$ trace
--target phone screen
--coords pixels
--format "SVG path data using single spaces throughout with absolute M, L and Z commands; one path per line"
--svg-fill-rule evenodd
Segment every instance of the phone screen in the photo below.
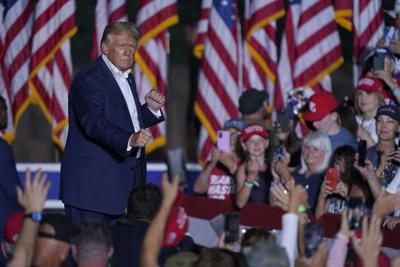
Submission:
M 278 121 L 280 128 L 282 131 L 283 132 L 289 132 L 290 114 L 289 109 L 285 108 L 278 110 Z
M 235 212 L 231 213 L 229 213 L 225 214 L 225 242 L 228 243 L 233 243 L 239 240 L 240 219 L 240 217 L 239 213 Z
M 384 65 L 385 55 L 382 53 L 378 53 L 373 56 L 373 66 L 374 70 L 384 70 Z
M 221 130 L 217 132 L 217 148 L 225 152 L 230 152 L 230 135 L 231 135 L 230 131 L 222 130 Z
M 361 140 L 359 141 L 358 152 L 358 165 L 365 168 L 366 164 L 365 162 L 366 156 L 367 145 L 366 140 Z

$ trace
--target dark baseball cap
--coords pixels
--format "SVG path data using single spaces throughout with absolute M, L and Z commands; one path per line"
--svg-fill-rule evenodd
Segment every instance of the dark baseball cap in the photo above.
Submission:
M 42 220 L 40 224 L 42 225 L 44 224 L 48 224 L 52 226 L 55 232 L 55 234 L 50 234 L 43 232 L 39 230 L 38 237 L 47 238 L 51 238 L 60 241 L 68 243 L 70 243 L 70 240 L 74 232 L 74 228 L 73 224 L 68 218 L 68 217 L 63 214 L 55 213 L 44 214 Z
M 261 108 L 263 107 L 265 101 L 268 100 L 269 96 L 267 91 L 263 90 L 259 90 L 252 88 L 243 92 L 239 99 L 239 111 L 244 115 L 248 115 L 252 114 L 256 112 Z
M 400 112 L 398 108 L 398 107 L 391 105 L 385 105 L 380 107 L 379 107 L 377 112 L 376 117 L 377 118 L 382 115 L 386 115 L 390 117 L 400 123 Z

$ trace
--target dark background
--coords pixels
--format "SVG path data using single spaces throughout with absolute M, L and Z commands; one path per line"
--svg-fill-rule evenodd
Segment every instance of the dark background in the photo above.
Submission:
M 201 0 L 178 0 L 179 23 L 170 29 L 170 35 L 171 45 L 168 99 L 169 97 L 167 132 L 167 148 L 182 146 L 186 149 L 188 161 L 196 161 L 198 122 L 194 115 L 192 107 L 196 85 L 196 75 L 199 63 L 192 53 L 196 23 L 200 14 Z M 36 104 L 32 104 L 23 115 L 18 126 L 15 140 L 13 144 L 16 160 L 20 162 L 59 162 L 63 154 L 54 144 L 51 139 L 51 127 Z M 90 61 L 94 18 L 96 0 L 76 0 L 76 15 L 78 30 L 77 34 L 72 38 L 72 57 L 75 73 Z M 338 27 L 340 34 L 345 62 L 332 76 L 334 93 L 340 101 L 346 96 L 351 97 L 352 87 L 352 63 L 351 59 L 352 49 L 352 33 Z M 129 21 L 135 21 L 139 0 L 127 0 Z M 164 161 L 165 147 L 148 155 L 148 160 Z M 383 0 L 383 9 L 392 9 L 394 0 Z M 278 21 L 278 43 L 284 24 L 284 18 Z M 243 0 L 237 0 L 241 19 L 243 17 Z M 388 25 L 391 19 L 386 18 Z

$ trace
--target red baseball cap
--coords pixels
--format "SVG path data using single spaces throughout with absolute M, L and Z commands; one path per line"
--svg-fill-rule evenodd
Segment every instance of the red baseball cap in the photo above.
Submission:
M 368 92 L 377 92 L 382 94 L 385 99 L 390 99 L 390 95 L 388 93 L 384 88 L 382 81 L 378 78 L 371 76 L 366 76 L 362 78 L 361 78 L 358 83 L 357 88 L 354 89 L 354 93 L 358 90 L 362 90 Z
M 308 121 L 317 121 L 322 119 L 331 112 L 337 107 L 337 102 L 336 98 L 332 93 L 325 91 L 320 91 L 311 96 L 311 97 L 308 103 L 307 109 L 304 114 L 304 119 Z
M 255 123 L 247 125 L 242 131 L 241 134 L 241 139 L 244 143 L 250 138 L 254 135 L 258 135 L 266 139 L 270 138 L 269 137 L 269 134 L 267 130 L 264 126 L 257 124 L 253 124 Z
M 7 217 L 4 228 L 4 239 L 8 244 L 13 245 L 14 245 L 17 239 L 21 229 L 24 218 L 24 211 L 18 211 L 12 213 Z

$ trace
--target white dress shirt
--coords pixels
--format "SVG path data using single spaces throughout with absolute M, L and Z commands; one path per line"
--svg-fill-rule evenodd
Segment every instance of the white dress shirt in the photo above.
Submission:
M 140 130 L 140 126 L 139 122 L 137 109 L 133 95 L 129 84 L 127 79 L 130 72 L 130 69 L 124 72 L 121 71 L 111 63 L 103 53 L 102 58 L 110 70 L 119 86 L 124 98 L 128 108 L 132 122 L 135 132 L 137 132 Z

